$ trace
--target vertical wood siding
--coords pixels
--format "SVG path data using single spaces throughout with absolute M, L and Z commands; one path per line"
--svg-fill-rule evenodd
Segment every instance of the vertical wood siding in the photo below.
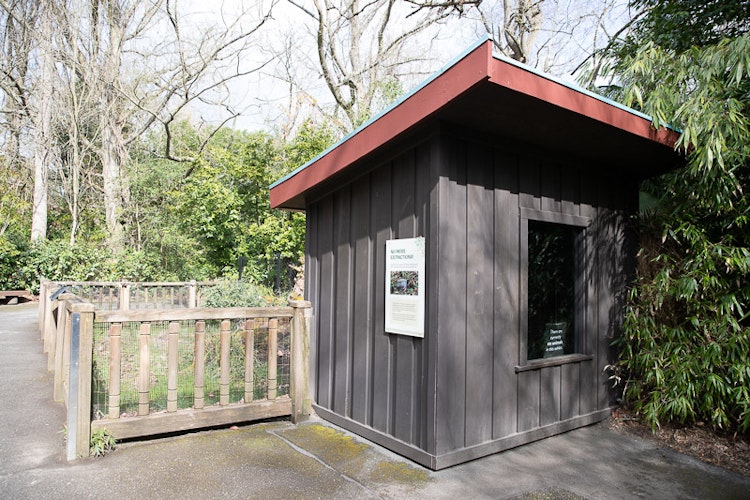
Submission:
M 625 209 L 632 209 L 626 193 L 636 193 L 635 186 L 595 173 L 606 168 L 582 168 L 574 163 L 507 145 L 494 145 L 444 136 L 445 162 L 441 169 L 447 175 L 439 180 L 441 196 L 439 214 L 440 241 L 438 327 L 437 454 L 468 447 L 553 424 L 610 407 L 612 395 L 601 369 L 612 360 L 611 344 L 621 320 L 622 297 L 629 273 L 621 264 L 625 258 L 626 226 Z M 576 292 L 582 299 L 580 335 L 581 353 L 594 356 L 589 360 L 516 372 L 516 367 L 525 362 L 525 269 L 526 223 L 521 219 L 520 208 L 586 217 L 593 221 L 585 231 L 583 278 Z
M 313 302 L 315 318 L 311 348 L 314 397 L 319 407 L 438 457 L 609 408 L 611 395 L 601 370 L 611 359 L 610 343 L 616 332 L 629 270 L 619 264 L 626 255 L 626 210 L 634 208 L 626 193 L 636 193 L 635 186 L 606 179 L 606 166 L 584 165 L 506 143 L 465 139 L 446 132 L 413 147 L 307 207 L 307 298 Z M 592 221 L 585 231 L 583 279 L 576 291 L 583 303 L 579 353 L 593 355 L 593 359 L 536 369 L 516 370 L 525 361 L 524 254 L 525 223 L 521 218 L 521 208 L 588 218 Z M 385 240 L 425 236 L 427 257 L 425 339 L 389 334 L 384 332 Z
M 427 357 L 424 339 L 384 333 L 385 264 L 385 243 L 388 239 L 428 236 L 431 190 L 436 183 L 431 180 L 430 146 L 427 144 L 408 151 L 354 182 L 310 205 L 307 210 L 308 226 L 316 235 L 308 235 L 307 250 L 309 267 L 306 294 L 315 304 L 315 331 L 312 343 L 314 371 L 313 384 L 317 405 L 417 447 L 426 447 L 429 434 L 422 418 L 427 412 Z

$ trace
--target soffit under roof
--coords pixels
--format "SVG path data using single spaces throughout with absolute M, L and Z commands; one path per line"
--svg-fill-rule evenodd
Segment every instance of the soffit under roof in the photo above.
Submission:
M 669 129 L 654 130 L 646 116 L 595 95 L 513 62 L 492 55 L 492 41 L 485 41 L 478 44 L 459 59 L 396 104 L 340 142 L 271 187 L 271 206 L 275 208 L 304 209 L 308 195 L 328 189 L 336 189 L 338 180 L 355 177 L 358 169 L 367 167 L 364 160 L 404 140 L 411 132 L 427 122 L 442 121 L 479 133 L 492 135 L 557 152 L 564 157 L 572 156 L 590 162 L 589 168 L 606 169 L 606 173 L 640 179 L 660 174 L 680 165 L 683 159 L 672 149 L 679 134 Z

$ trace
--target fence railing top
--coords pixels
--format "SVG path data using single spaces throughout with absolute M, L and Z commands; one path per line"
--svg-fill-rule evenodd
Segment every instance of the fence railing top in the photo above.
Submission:
M 213 320 L 259 318 L 276 318 L 285 317 L 292 318 L 294 308 L 286 306 L 278 306 L 276 307 L 244 307 L 222 308 L 194 308 L 150 310 L 129 310 L 95 311 L 95 321 L 109 323 L 196 320 Z
M 206 286 L 211 286 L 219 284 L 217 281 L 191 281 L 169 282 L 141 282 L 119 281 L 104 282 L 102 281 L 45 281 L 46 284 L 54 286 L 122 286 L 126 285 L 131 286 L 189 286 L 193 285 Z

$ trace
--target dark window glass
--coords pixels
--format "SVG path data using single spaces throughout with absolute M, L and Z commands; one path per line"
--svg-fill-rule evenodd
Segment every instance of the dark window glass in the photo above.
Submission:
M 576 282 L 579 267 L 577 261 L 577 243 L 582 230 L 576 227 L 528 220 L 528 359 L 547 358 L 576 352 Z

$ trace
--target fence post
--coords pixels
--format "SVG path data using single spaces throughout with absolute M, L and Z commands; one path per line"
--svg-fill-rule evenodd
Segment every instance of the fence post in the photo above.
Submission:
M 71 320 L 70 373 L 69 377 L 67 459 L 72 460 L 89 455 L 89 451 L 91 436 L 91 394 L 94 306 L 89 303 L 76 303 L 71 305 Z
M 119 283 L 119 310 L 130 310 L 130 283 Z
M 53 313 L 56 308 L 58 317 L 61 315 L 59 305 L 59 301 L 52 302 L 47 299 L 47 303 L 50 303 L 49 312 L 45 314 L 45 321 L 43 326 L 46 351 L 48 354 L 48 371 L 54 370 L 56 357 L 57 339 L 56 340 L 57 331 L 57 327 L 54 320 Z M 47 308 L 46 303 L 44 308 Z
M 189 281 L 188 290 L 188 308 L 197 308 L 197 284 L 195 280 Z
M 293 300 L 288 303 L 293 309 L 293 314 L 291 322 L 291 367 L 290 390 L 292 402 L 292 422 L 296 424 L 312 413 L 312 403 L 309 393 L 309 339 L 312 310 L 311 301 Z
M 45 280 L 40 281 L 38 312 L 38 322 L 40 329 L 41 338 L 45 340 L 45 345 L 46 347 L 47 325 L 47 306 L 49 301 L 47 294 L 47 281 Z
M 68 378 L 67 374 L 70 339 L 70 319 L 69 302 L 74 295 L 69 294 L 63 294 L 58 297 L 57 304 L 57 327 L 55 339 L 56 344 L 55 351 L 54 376 L 53 387 L 53 400 L 57 402 L 63 402 L 66 396 L 65 385 Z

